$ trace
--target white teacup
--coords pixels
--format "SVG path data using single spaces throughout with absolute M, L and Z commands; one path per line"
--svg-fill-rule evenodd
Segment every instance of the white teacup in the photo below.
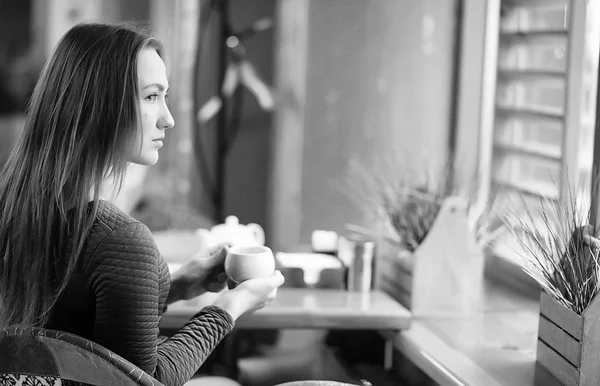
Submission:
M 275 267 L 275 261 L 274 256 L 270 248 L 263 246 L 235 246 L 230 248 L 225 260 L 225 270 L 228 276 L 233 282 L 238 284 L 249 279 L 267 277 L 273 274 Z

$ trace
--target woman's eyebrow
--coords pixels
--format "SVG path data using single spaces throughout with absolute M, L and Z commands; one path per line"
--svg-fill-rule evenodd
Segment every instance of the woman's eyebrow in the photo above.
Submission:
M 156 87 L 161 92 L 165 90 L 165 86 L 159 83 L 153 83 L 144 87 L 143 90 L 148 89 L 146 88 Z M 168 85 L 166 88 L 167 92 L 169 89 Z

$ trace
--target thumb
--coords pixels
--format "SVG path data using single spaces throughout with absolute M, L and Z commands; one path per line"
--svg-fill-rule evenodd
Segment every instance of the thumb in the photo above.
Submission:
M 209 258 L 213 264 L 214 266 L 221 265 L 225 260 L 226 256 L 228 252 L 228 246 L 226 245 L 220 245 L 216 250 L 212 251 L 211 252 Z
M 266 279 L 270 285 L 274 288 L 276 288 L 280 286 L 285 282 L 285 278 L 281 272 L 282 271 L 276 270 L 275 270 L 273 274 L 270 277 L 266 278 Z

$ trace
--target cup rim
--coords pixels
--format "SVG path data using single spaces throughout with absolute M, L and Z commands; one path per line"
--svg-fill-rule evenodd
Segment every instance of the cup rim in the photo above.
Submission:
M 254 255 L 266 253 L 270 252 L 272 253 L 270 248 L 265 246 L 261 246 L 257 245 L 253 246 L 245 246 L 241 245 L 243 246 L 234 246 L 229 248 L 228 253 L 233 254 L 250 255 Z

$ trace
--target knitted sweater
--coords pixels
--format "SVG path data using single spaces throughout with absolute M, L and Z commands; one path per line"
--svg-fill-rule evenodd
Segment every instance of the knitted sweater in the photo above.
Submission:
M 108 202 L 100 200 L 98 213 L 75 271 L 64 292 L 53 309 L 46 328 L 70 332 L 93 341 L 123 357 L 166 385 L 183 385 L 200 367 L 212 350 L 233 327 L 233 321 L 230 315 L 218 307 L 208 306 L 201 310 L 172 337 L 159 343 L 159 322 L 166 308 L 166 301 L 170 288 L 170 276 L 166 262 L 161 256 L 148 228 Z

